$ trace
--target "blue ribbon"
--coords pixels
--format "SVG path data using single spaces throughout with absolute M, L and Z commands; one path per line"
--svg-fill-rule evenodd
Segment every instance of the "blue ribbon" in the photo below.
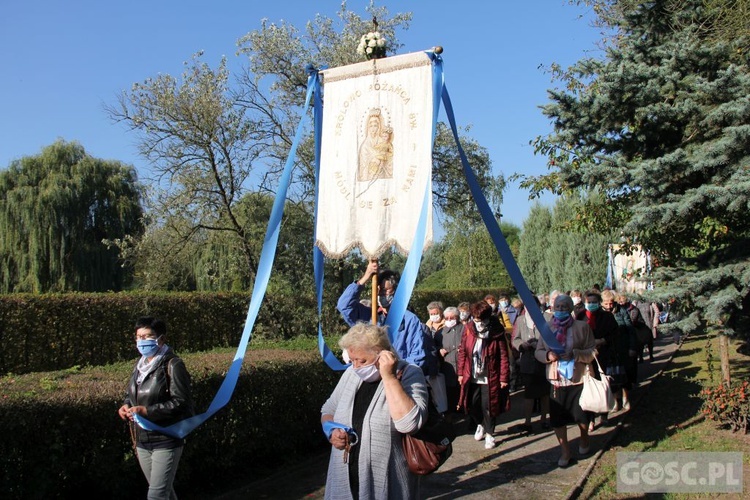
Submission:
M 574 371 L 575 363 L 575 359 L 569 360 L 558 360 L 558 373 L 568 380 L 572 380 Z
M 355 430 L 352 428 L 343 424 L 338 423 L 331 420 L 326 420 L 322 424 L 323 431 L 329 441 L 330 441 L 332 433 L 334 429 L 341 429 L 345 431 L 349 435 L 351 440 L 354 441 L 350 444 L 356 444 L 358 441 L 358 436 Z
M 535 302 L 534 297 L 528 287 L 497 222 L 472 169 L 469 164 L 459 139 L 453 111 L 447 88 L 444 84 L 442 90 L 442 98 L 449 121 L 459 152 L 465 174 L 473 197 L 484 222 L 513 283 L 523 302 L 528 305 L 526 309 L 547 345 L 553 350 L 561 354 L 564 350 L 547 324 L 540 309 L 532 306 Z
M 134 418 L 138 425 L 147 430 L 156 431 L 177 438 L 183 438 L 193 430 L 212 416 L 229 402 L 235 388 L 254 324 L 268 285 L 277 247 L 283 212 L 297 148 L 302 137 L 304 116 L 302 116 L 281 177 L 268 224 L 248 312 L 241 339 L 233 361 L 222 384 L 207 411 L 176 423 L 167 427 L 160 426 L 137 414 Z M 309 105 L 314 89 L 319 87 L 317 71 L 309 71 L 306 100 L 303 109 L 303 114 Z

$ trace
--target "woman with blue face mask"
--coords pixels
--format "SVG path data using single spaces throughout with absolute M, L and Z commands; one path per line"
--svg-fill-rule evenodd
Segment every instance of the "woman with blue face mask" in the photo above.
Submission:
M 567 435 L 567 425 L 576 424 L 580 432 L 580 439 L 578 443 L 578 452 L 582 457 L 590 452 L 588 426 L 591 414 L 582 410 L 579 401 L 583 386 L 583 376 L 594 359 L 596 348 L 594 335 L 588 323 L 576 320 L 572 315 L 574 305 L 570 296 L 560 293 L 554 300 L 552 309 L 553 317 L 547 322 L 562 351 L 556 351 L 548 346 L 543 336 L 539 338 L 535 353 L 536 359 L 546 365 L 547 378 L 551 385 L 550 404 L 550 422 L 561 448 L 561 455 L 558 461 L 558 467 L 568 467 L 573 461 Z
M 419 498 L 419 477 L 410 473 L 402 444 L 402 435 L 416 432 L 427 419 L 428 389 L 421 368 L 400 359 L 391 345 L 385 327 L 360 322 L 353 325 L 339 342 L 339 346 L 347 351 L 351 361 L 328 400 L 321 407 L 321 421 L 324 432 L 332 446 L 326 483 L 325 498 L 369 498 L 374 499 Z
M 613 314 L 601 307 L 602 299 L 601 294 L 595 290 L 591 290 L 584 293 L 585 297 L 584 309 L 575 319 L 587 322 L 592 329 L 598 353 L 597 357 L 600 365 L 605 372 L 612 363 L 612 359 L 613 348 L 618 332 L 618 324 Z M 609 423 L 608 414 L 604 413 L 599 415 L 601 424 L 605 425 Z M 600 378 L 598 367 L 595 363 L 592 368 L 595 378 Z M 592 417 L 589 424 L 589 432 L 593 431 L 595 427 L 595 419 Z
M 190 377 L 184 363 L 165 342 L 166 325 L 163 321 L 150 317 L 141 317 L 136 322 L 135 344 L 140 355 L 128 385 L 124 402 L 118 411 L 119 416 L 129 423 L 134 448 L 140 465 L 149 485 L 148 500 L 177 498 L 173 486 L 185 440 L 172 437 L 159 432 L 146 430 L 136 424 L 134 416 L 139 415 L 160 426 L 166 427 L 193 415 Z

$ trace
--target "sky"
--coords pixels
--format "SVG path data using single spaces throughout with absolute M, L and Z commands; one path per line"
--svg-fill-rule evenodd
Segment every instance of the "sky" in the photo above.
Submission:
M 162 73 L 178 77 L 195 52 L 204 51 L 203 61 L 215 68 L 225 54 L 231 68 L 239 68 L 241 61 L 235 54 L 237 39 L 261 26 L 262 18 L 275 23 L 285 20 L 301 29 L 318 14 L 336 19 L 342 0 L 282 0 L 273 2 L 244 0 L 131 0 L 125 3 L 96 0 L 5 0 L 0 21 L 0 46 L 4 46 L 0 84 L 0 169 L 6 169 L 14 159 L 35 155 L 58 139 L 79 142 L 91 156 L 133 164 L 143 179 L 149 177 L 149 164 L 137 154 L 135 133 L 110 120 L 103 108 L 116 103 L 116 96 L 136 83 Z M 545 68 L 554 62 L 567 66 L 588 55 L 598 55 L 599 31 L 590 24 L 591 13 L 585 7 L 571 6 L 567 0 L 395 0 L 375 2 L 388 8 L 390 13 L 413 12 L 410 30 L 398 32 L 403 54 L 443 46 L 444 75 L 458 126 L 471 126 L 470 135 L 488 150 L 495 174 L 540 174 L 546 172 L 546 158 L 534 155 L 530 140 L 550 132 L 551 126 L 538 107 L 548 102 L 547 90 L 555 86 Z M 521 226 L 534 202 L 516 183 L 509 183 L 501 209 L 503 220 Z M 346 7 L 365 17 L 370 0 L 349 0 Z M 554 197 L 543 196 L 540 202 L 551 207 Z M 440 119 L 447 122 L 442 106 Z

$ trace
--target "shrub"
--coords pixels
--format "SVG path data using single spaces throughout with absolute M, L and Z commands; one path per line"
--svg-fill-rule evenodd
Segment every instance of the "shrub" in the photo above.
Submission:
M 750 402 L 747 397 L 750 390 L 750 382 L 746 381 L 740 382 L 734 381 L 729 386 L 722 384 L 714 388 L 706 388 L 701 391 L 701 396 L 704 401 L 702 411 L 706 417 L 719 423 L 721 427 L 728 428 L 735 432 L 741 432 L 745 435 L 748 431 L 748 420 L 750 413 Z

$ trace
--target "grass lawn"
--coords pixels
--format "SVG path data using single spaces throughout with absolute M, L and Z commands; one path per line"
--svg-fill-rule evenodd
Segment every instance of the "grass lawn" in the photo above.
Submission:
M 699 394 L 707 380 L 713 379 L 712 387 L 716 387 L 721 379 L 717 337 L 704 335 L 693 335 L 686 339 L 662 375 L 649 385 L 642 399 L 629 415 L 607 450 L 602 455 L 588 477 L 579 498 L 617 499 L 626 498 L 657 498 L 680 499 L 707 498 L 747 498 L 750 494 L 750 435 L 720 429 L 717 422 L 703 418 L 701 411 L 702 401 Z M 743 452 L 743 494 L 643 494 L 617 494 L 617 452 L 644 452 L 648 451 L 675 452 Z M 730 362 L 732 378 L 746 381 L 750 376 L 750 357 L 736 353 L 736 345 L 730 345 Z M 707 355 L 707 348 L 711 354 L 710 359 Z

